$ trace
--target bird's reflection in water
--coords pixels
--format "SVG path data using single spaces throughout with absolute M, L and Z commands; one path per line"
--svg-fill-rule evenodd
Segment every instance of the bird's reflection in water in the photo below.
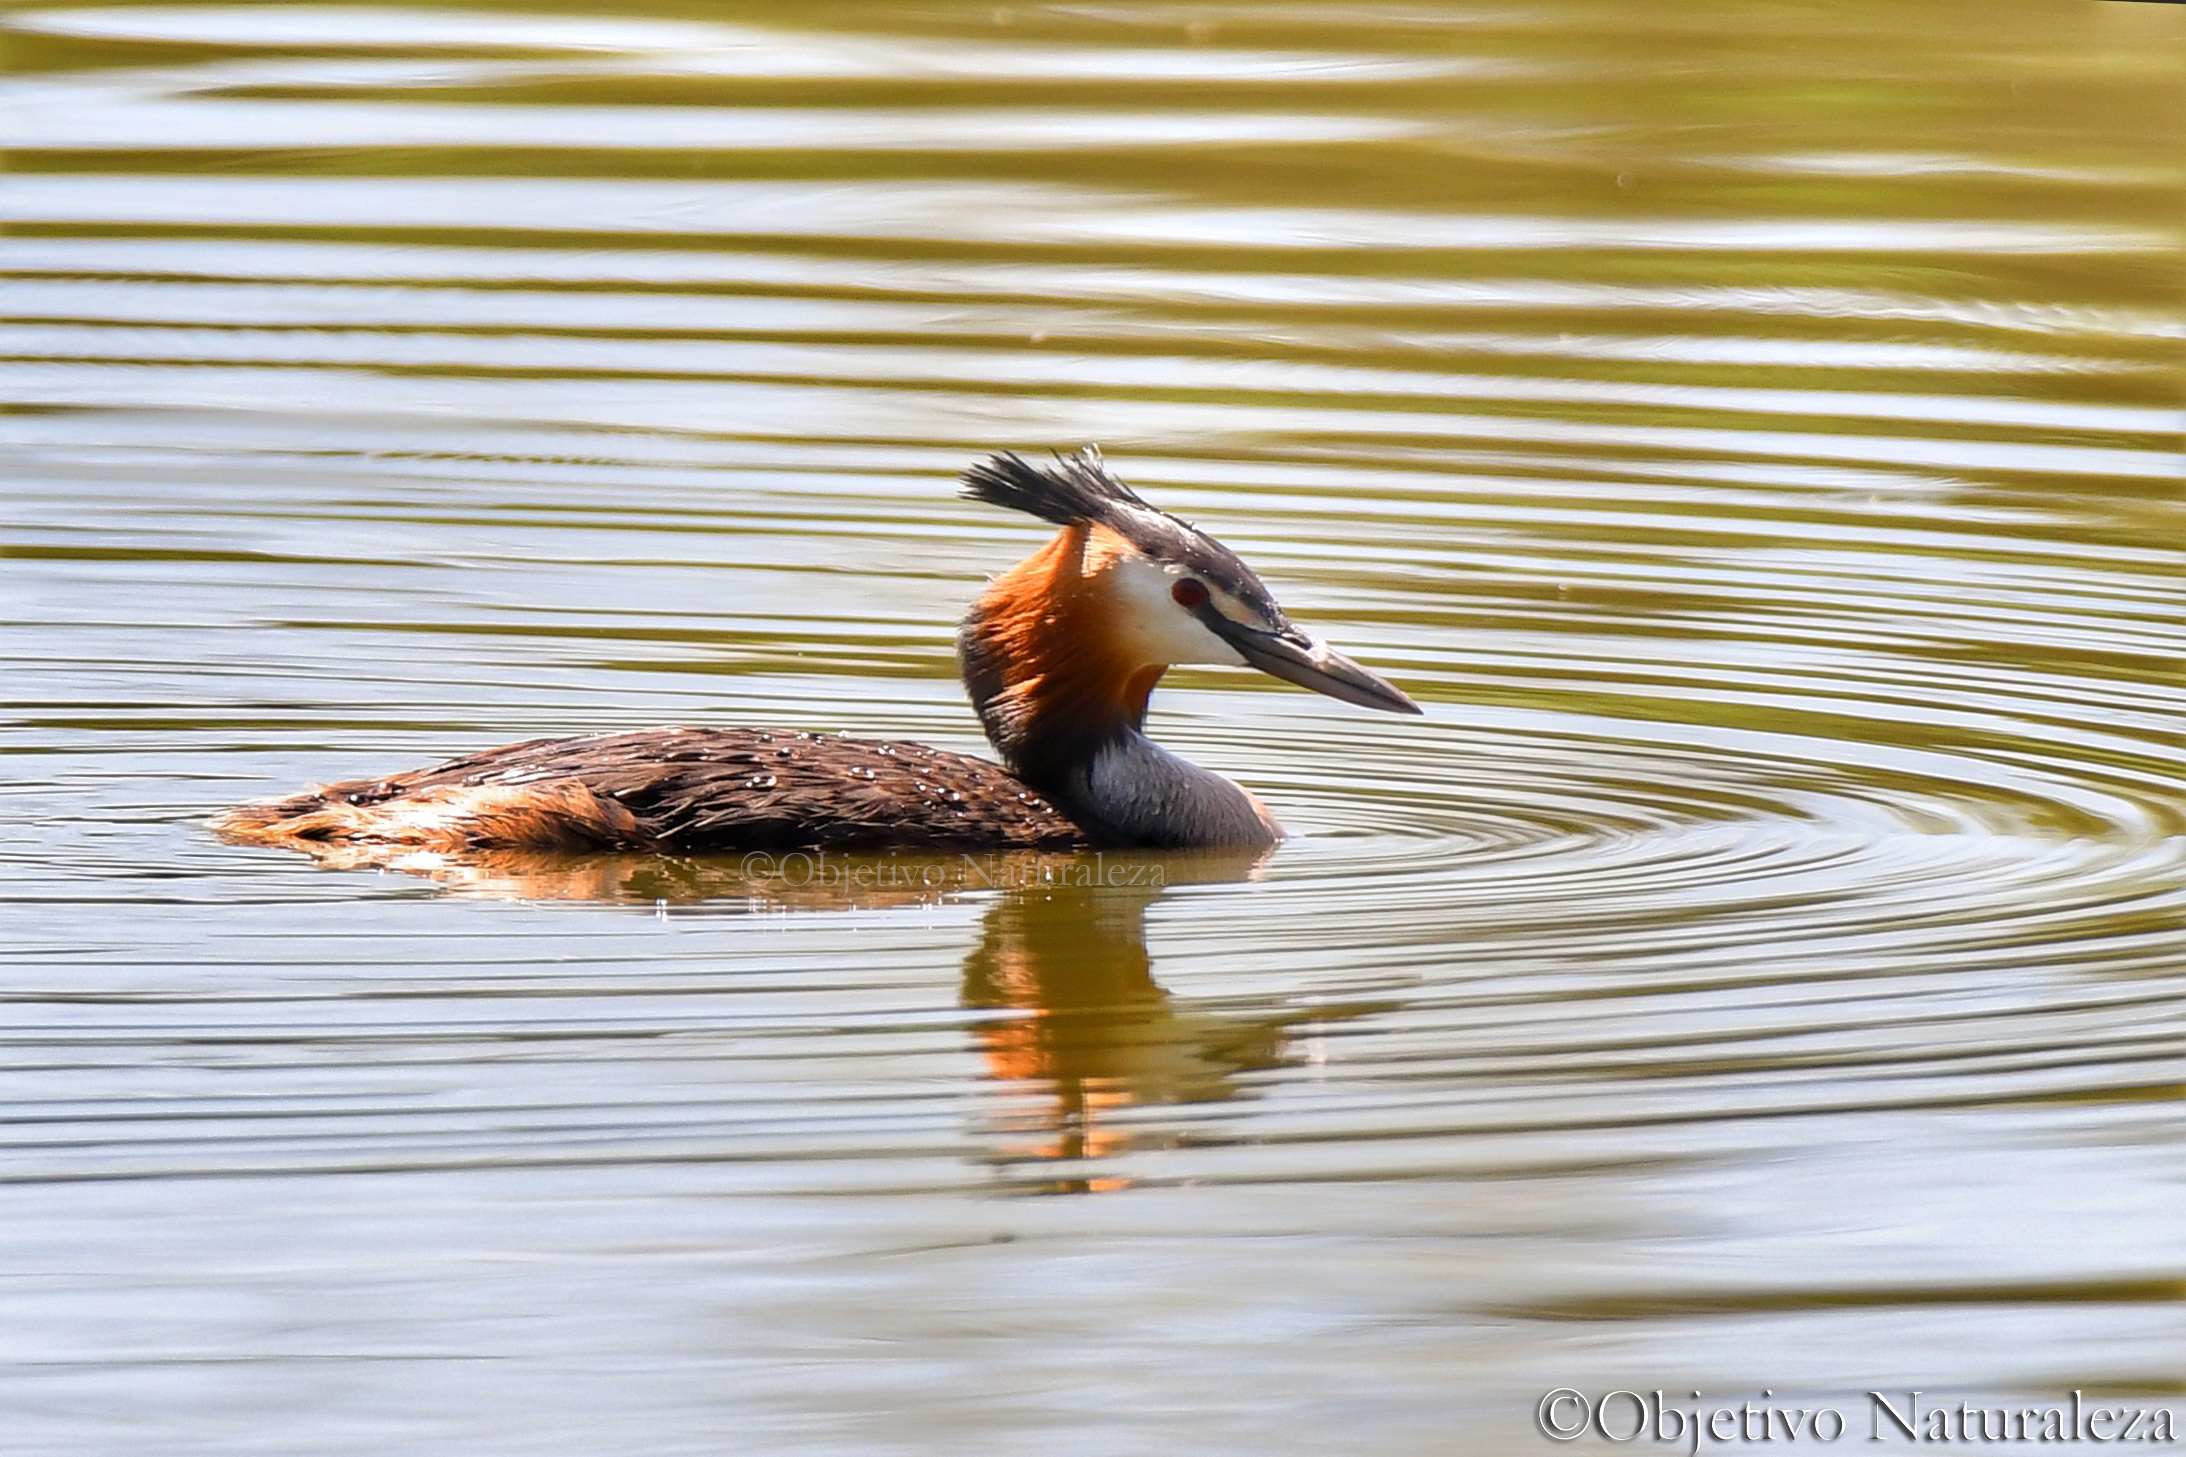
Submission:
M 991 896 L 978 943 L 965 959 L 961 995 L 985 1069 L 1004 1093 L 1004 1106 L 990 1122 L 994 1164 L 1013 1188 L 1027 1192 L 1102 1192 L 1130 1182 L 1096 1165 L 1133 1148 L 1176 1143 L 1178 1129 L 1122 1116 L 1132 1107 L 1224 1101 L 1244 1092 L 1246 1073 L 1282 1064 L 1290 1032 L 1301 1023 L 1354 1015 L 1361 1009 L 1221 1009 L 1179 1000 L 1155 980 L 1144 931 L 1147 909 L 1173 886 L 1255 880 L 1272 850 L 1113 854 L 1023 852 L 988 856 L 771 856 L 712 858 L 519 852 L 437 853 L 358 858 L 359 846 L 345 846 L 329 867 L 393 869 L 429 878 L 454 893 L 506 898 L 712 908 L 725 913 L 810 912 L 934 904 L 970 895 Z
M 1006 893 L 988 910 L 979 944 L 965 960 L 962 998 L 967 1007 L 1013 1013 L 976 1022 L 973 1030 L 991 1075 L 1010 1092 L 996 1125 L 998 1165 L 1021 1180 L 1033 1165 L 1032 1188 L 1048 1192 L 1100 1192 L 1129 1182 L 1087 1166 L 1135 1147 L 1176 1141 L 1177 1130 L 1121 1118 L 1133 1106 L 1221 1101 L 1239 1095 L 1242 1074 L 1280 1064 L 1295 1012 L 1246 1014 L 1208 1009 L 1174 997 L 1155 980 L 1145 938 L 1145 913 L 1166 885 L 1017 890 Z M 1183 879 L 1243 879 L 1258 869 L 1258 860 L 1231 856 L 1224 862 L 1165 863 L 1167 885 Z

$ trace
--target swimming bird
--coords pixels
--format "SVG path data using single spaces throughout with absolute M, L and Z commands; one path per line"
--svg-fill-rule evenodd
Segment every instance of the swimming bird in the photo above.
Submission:
M 1211 536 L 1145 502 L 1089 447 L 1046 468 L 1002 452 L 964 473 L 965 496 L 1034 516 L 1060 528 L 1042 550 L 990 581 L 962 622 L 957 641 L 962 680 L 1001 765 L 920 745 L 766 729 L 683 726 L 528 741 L 385 778 L 344 781 L 225 811 L 211 827 L 229 841 L 321 851 L 373 847 L 450 852 L 497 850 L 688 852 L 797 849 L 1177 848 L 1274 844 L 1280 824 L 1250 792 L 1159 747 L 1143 731 L 1150 694 L 1171 664 L 1246 665 L 1355 705 L 1418 714 L 1405 693 L 1293 625 L 1252 570 Z

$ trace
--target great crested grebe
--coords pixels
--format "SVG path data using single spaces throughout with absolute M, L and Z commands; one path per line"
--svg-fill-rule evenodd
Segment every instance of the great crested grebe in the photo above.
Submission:
M 1274 843 L 1282 829 L 1251 793 L 1158 747 L 1142 731 L 1150 693 L 1170 664 L 1243 664 L 1359 706 L 1418 714 L 1421 710 L 1400 690 L 1293 626 L 1253 572 L 1216 540 L 1141 500 L 1089 447 L 1047 469 L 1001 453 L 965 472 L 967 497 L 1032 514 L 1062 528 L 1044 548 L 989 583 L 959 628 L 962 681 L 1004 766 L 919 745 L 745 728 L 672 727 L 519 743 L 389 778 L 345 781 L 225 811 L 211 827 L 230 841 L 314 850 L 372 845 L 438 851 L 527 850 L 694 852 L 797 848 L 888 849 L 1253 846 Z

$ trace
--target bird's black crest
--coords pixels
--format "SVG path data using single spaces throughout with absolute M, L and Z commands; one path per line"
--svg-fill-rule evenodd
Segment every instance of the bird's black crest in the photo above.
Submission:
M 1068 457 L 1058 455 L 1054 467 L 1037 467 L 1013 453 L 999 453 L 965 471 L 963 478 L 966 497 L 1001 507 L 1021 511 L 1060 526 L 1115 522 L 1121 509 L 1153 510 L 1136 493 L 1106 470 L 1097 447 L 1088 446 Z
M 1288 620 L 1255 574 L 1225 546 L 1191 525 L 1149 504 L 1107 470 L 1097 448 L 1089 445 L 1069 457 L 1058 456 L 1054 467 L 1036 467 L 1013 453 L 1000 453 L 968 469 L 963 476 L 966 497 L 1030 514 L 1059 526 L 1100 525 L 1111 529 L 1151 560 L 1182 567 L 1250 607 L 1267 623 L 1288 631 Z

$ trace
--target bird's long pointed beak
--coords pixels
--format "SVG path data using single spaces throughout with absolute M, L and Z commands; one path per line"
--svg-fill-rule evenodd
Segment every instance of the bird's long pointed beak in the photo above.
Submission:
M 1195 613 L 1209 628 L 1231 645 L 1250 665 L 1283 680 L 1359 706 L 1393 712 L 1419 714 L 1424 711 L 1397 687 L 1318 640 L 1294 631 L 1287 633 L 1269 632 L 1235 622 L 1208 603 Z

